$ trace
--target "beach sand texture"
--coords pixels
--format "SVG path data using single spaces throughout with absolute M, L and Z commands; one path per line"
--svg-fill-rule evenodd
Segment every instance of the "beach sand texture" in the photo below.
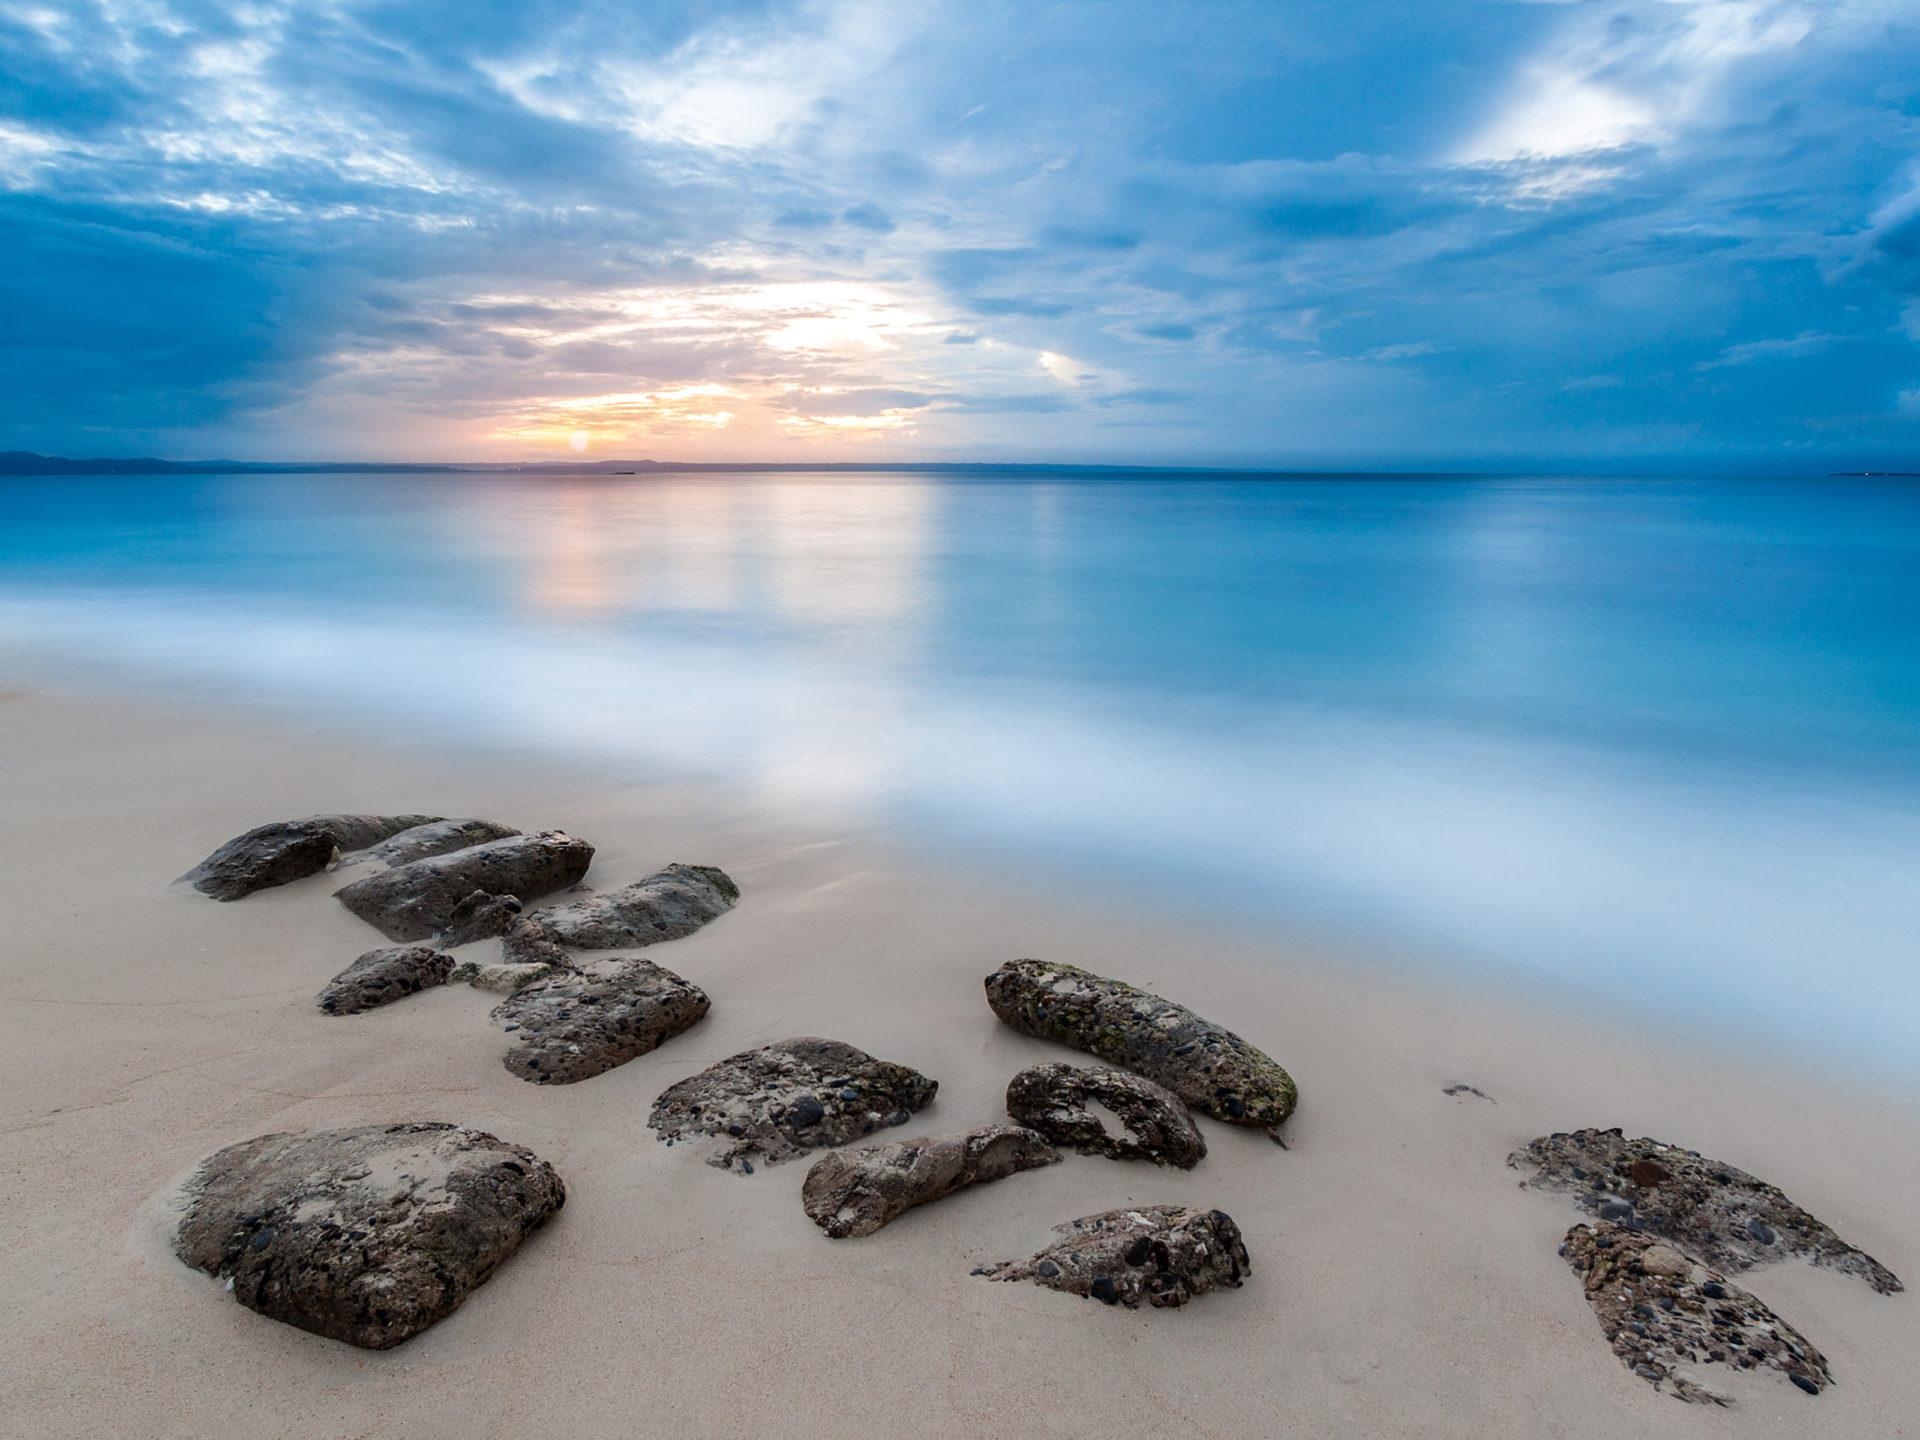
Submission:
M 277 716 L 17 689 L 0 698 L 0 848 L 5 1247 L 0 1250 L 0 1434 L 27 1436 L 926 1436 L 1889 1437 L 1920 1433 L 1920 1301 L 1790 1261 L 1739 1278 L 1825 1353 L 1836 1383 L 1815 1399 L 1772 1377 L 1731 1385 L 1732 1410 L 1679 1404 L 1620 1366 L 1556 1246 L 1579 1216 L 1564 1197 L 1521 1190 L 1505 1156 L 1546 1130 L 1612 1125 L 1693 1147 L 1762 1175 L 1912 1283 L 1919 1274 L 1920 1113 L 1911 1099 L 1842 1088 L 1715 1051 L 1707 1016 L 1695 1046 L 1373 967 L 1362 970 L 1184 920 L 1143 894 L 1124 906 L 902 860 L 880 837 L 753 816 L 735 799 L 315 732 Z M 1210 1153 L 1191 1173 L 1081 1156 L 914 1210 L 868 1239 L 827 1241 L 800 1208 L 804 1160 L 737 1177 L 702 1164 L 703 1147 L 657 1145 L 645 1116 L 662 1088 L 728 1054 L 792 1035 L 830 1035 L 938 1079 L 938 1099 L 895 1138 L 1002 1121 L 1006 1082 L 1025 1065 L 1081 1057 L 996 1023 L 980 983 L 1001 962 L 1033 954 L 1142 984 L 1232 1026 L 1291 1070 L 1302 1094 L 1282 1152 L 1259 1133 L 1201 1120 Z M 230 835 L 265 820 L 334 810 L 484 815 L 527 830 L 561 827 L 598 847 L 587 883 L 611 889 L 677 860 L 722 866 L 744 890 L 738 907 L 697 933 L 644 952 L 709 992 L 712 1014 L 658 1050 L 575 1086 L 533 1087 L 507 1072 L 491 994 L 452 984 L 352 1018 L 323 1017 L 313 995 L 379 936 L 328 897 L 338 881 L 324 874 L 223 906 L 168 882 Z M 451 1318 L 391 1352 L 361 1352 L 256 1316 L 171 1256 L 165 1192 L 213 1150 L 272 1130 L 447 1119 L 531 1148 L 565 1177 L 567 1206 Z M 1174 1312 L 1126 1312 L 968 1272 L 1042 1248 L 1056 1223 L 1128 1204 L 1205 1204 L 1233 1215 L 1253 1256 L 1251 1280 Z M 1441 1093 L 1460 1081 L 1493 1098 Z

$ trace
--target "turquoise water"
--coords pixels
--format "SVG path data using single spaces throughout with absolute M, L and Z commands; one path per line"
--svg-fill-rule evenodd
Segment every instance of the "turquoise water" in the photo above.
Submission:
M 874 823 L 919 840 L 1329 938 L 1393 962 L 1469 971 L 1733 1042 L 1752 1040 L 1920 1081 L 1920 486 L 1899 480 L 1428 479 L 927 475 L 243 476 L 0 480 L 0 651 L 13 669 L 65 668 L 323 707 L 354 723 L 608 762 L 640 774 L 720 779 L 828 825 Z

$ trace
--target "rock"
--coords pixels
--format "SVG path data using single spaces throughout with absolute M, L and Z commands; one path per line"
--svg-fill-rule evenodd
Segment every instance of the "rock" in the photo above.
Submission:
M 569 968 L 572 962 L 568 952 L 539 917 L 540 911 L 520 915 L 502 937 L 502 950 L 507 960 L 513 963 L 543 963 L 559 968 Z
M 354 866 L 375 865 L 381 868 L 393 868 L 416 860 L 447 854 L 479 844 L 520 834 L 516 828 L 488 820 L 468 818 L 435 820 L 405 829 L 355 854 L 349 864 Z
M 457 909 L 477 890 L 496 896 L 512 896 L 524 902 L 575 883 L 587 872 L 594 847 L 556 830 L 532 835 L 518 835 L 407 863 L 353 882 L 335 893 L 347 908 L 395 940 L 424 940 L 448 928 Z
M 188 1205 L 174 1242 L 184 1263 L 226 1280 L 237 1301 L 265 1316 L 354 1345 L 381 1350 L 398 1344 L 455 1311 L 532 1232 L 564 1204 L 565 1187 L 552 1168 L 529 1151 L 482 1132 L 442 1123 L 413 1123 L 265 1136 L 226 1148 L 205 1161 L 187 1187 Z
M 548 964 L 534 963 L 530 964 L 500 964 L 474 965 L 472 975 L 464 977 L 472 987 L 506 995 L 514 995 L 534 983 L 548 978 L 557 972 Z
M 733 907 L 741 892 L 731 879 L 716 867 L 675 864 L 630 886 L 532 912 L 528 919 L 541 941 L 583 949 L 635 948 L 689 935 Z
M 1002 1021 L 1022 1033 L 1072 1046 L 1160 1083 L 1196 1110 L 1232 1124 L 1264 1129 L 1278 1143 L 1279 1128 L 1297 1105 L 1297 1088 L 1282 1066 L 1234 1033 L 1150 992 L 1067 965 L 1025 958 L 1004 965 L 984 981 L 990 1006 Z
M 707 994 L 674 973 L 638 957 L 606 961 L 582 971 L 556 972 L 517 991 L 493 1010 L 493 1018 L 516 1032 L 514 1046 L 503 1059 L 507 1069 L 524 1080 L 540 1084 L 569 1084 L 593 1077 L 652 1050 L 693 1026 L 711 1007 Z
M 1238 1226 L 1222 1211 L 1164 1205 L 1115 1210 L 1073 1221 L 1054 1229 L 1059 1239 L 1033 1256 L 979 1269 L 975 1273 L 1000 1281 L 1029 1279 L 1048 1287 L 1126 1307 L 1177 1307 L 1214 1288 L 1239 1288 L 1252 1266 Z
M 1604 1221 L 1571 1229 L 1561 1250 L 1573 1270 L 1581 1277 L 1588 1300 L 1613 1351 L 1627 1368 L 1659 1387 L 1667 1383 L 1680 1400 L 1727 1405 L 1731 1400 L 1675 1373 L 1675 1366 L 1718 1362 L 1742 1371 L 1762 1367 L 1779 1370 L 1810 1395 L 1832 1382 L 1826 1361 L 1808 1341 L 1754 1296 L 1651 1236 Z
M 1614 1207 L 1626 1204 L 1635 1228 L 1665 1238 L 1719 1268 L 1738 1271 L 1789 1253 L 1858 1277 L 1883 1294 L 1902 1290 L 1902 1282 L 1871 1256 L 1849 1244 L 1773 1186 L 1733 1166 L 1645 1137 L 1629 1140 L 1617 1129 L 1562 1132 L 1536 1139 L 1508 1157 L 1510 1166 L 1538 1168 L 1524 1186 L 1569 1192 L 1584 1211 L 1607 1219 L 1624 1218 Z
M 446 926 L 437 938 L 444 948 L 454 948 L 481 939 L 504 936 L 522 911 L 521 901 L 511 895 L 496 895 L 476 889 L 455 905 L 449 914 Z
M 648 1123 L 668 1143 L 698 1135 L 727 1136 L 729 1140 L 707 1163 L 752 1174 L 752 1157 L 759 1155 L 772 1165 L 817 1147 L 838 1146 L 861 1138 L 886 1125 L 903 1124 L 933 1099 L 938 1083 L 909 1067 L 876 1058 L 843 1042 L 813 1037 L 797 1037 L 729 1057 L 666 1089 L 655 1102 Z
M 1019 1172 L 1058 1162 L 1061 1156 L 1036 1130 L 996 1123 L 967 1132 L 829 1152 L 814 1164 L 803 1182 L 802 1199 L 806 1214 L 833 1239 L 871 1235 L 911 1208 L 937 1200 L 967 1186 L 992 1182 Z
M 1495 1104 L 1491 1096 L 1471 1084 L 1459 1082 L 1442 1087 L 1442 1093 L 1457 1098 L 1470 1095 Z
M 441 951 L 426 946 L 403 946 L 373 950 L 364 954 L 332 979 L 316 998 L 317 1007 L 330 1015 L 348 1015 L 375 1008 L 447 982 L 453 967 L 452 959 Z
M 339 852 L 363 849 L 398 832 L 436 819 L 429 816 L 332 815 L 269 823 L 229 840 L 179 879 L 219 901 L 234 901 L 260 889 L 278 886 L 325 870 Z
M 1057 1062 L 1033 1066 L 1018 1073 L 1007 1087 L 1006 1104 L 1010 1116 L 1054 1142 L 1084 1153 L 1119 1159 L 1147 1159 L 1162 1165 L 1191 1169 L 1206 1155 L 1206 1145 L 1186 1105 L 1174 1094 L 1144 1077 L 1105 1067 L 1079 1068 Z M 1123 1128 L 1118 1136 L 1109 1129 L 1100 1112 L 1111 1114 Z

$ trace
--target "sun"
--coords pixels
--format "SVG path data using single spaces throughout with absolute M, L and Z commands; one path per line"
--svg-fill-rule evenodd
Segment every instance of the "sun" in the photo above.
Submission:
M 568 443 L 574 452 L 584 452 L 588 447 L 590 437 L 588 432 L 584 430 L 576 430 L 571 433 Z

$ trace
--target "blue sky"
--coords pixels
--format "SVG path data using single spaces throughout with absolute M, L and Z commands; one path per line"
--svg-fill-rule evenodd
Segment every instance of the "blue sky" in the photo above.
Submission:
M 1807 466 L 1920 462 L 1920 0 L 1897 3 L 1126 3 L 481 4 L 0 0 L 0 449 L 253 458 L 1007 459 L 1330 465 Z

